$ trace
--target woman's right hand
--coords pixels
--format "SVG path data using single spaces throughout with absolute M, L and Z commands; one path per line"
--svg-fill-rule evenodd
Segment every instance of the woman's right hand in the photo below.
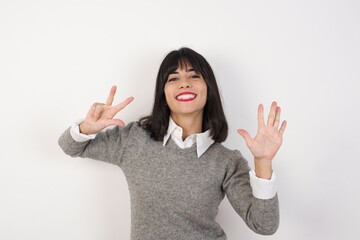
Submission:
M 112 105 L 116 91 L 116 86 L 113 86 L 107 99 L 106 103 L 94 103 L 87 114 L 86 118 L 80 125 L 80 132 L 87 135 L 97 133 L 107 127 L 111 125 L 117 125 L 123 128 L 125 125 L 123 121 L 119 119 L 113 119 L 116 114 L 121 110 L 126 107 L 129 103 L 133 101 L 134 98 L 132 97 L 127 98 L 127 99 L 119 104 L 112 106 Z

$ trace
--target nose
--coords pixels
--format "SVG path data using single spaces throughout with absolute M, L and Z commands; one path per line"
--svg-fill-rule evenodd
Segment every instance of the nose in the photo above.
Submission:
M 191 83 L 190 79 L 186 76 L 185 76 L 180 79 L 180 83 L 179 87 L 182 88 L 189 88 L 191 87 Z

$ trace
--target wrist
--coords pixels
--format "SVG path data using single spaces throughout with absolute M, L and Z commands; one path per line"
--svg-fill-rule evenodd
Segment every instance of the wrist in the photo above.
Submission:
M 95 133 L 90 132 L 86 126 L 86 125 L 83 121 L 80 125 L 79 123 L 79 131 L 81 134 L 90 135 Z
M 272 162 L 271 160 L 259 159 L 255 158 L 254 160 L 255 170 L 256 176 L 259 178 L 267 179 L 271 179 L 272 173 L 273 172 L 272 167 Z

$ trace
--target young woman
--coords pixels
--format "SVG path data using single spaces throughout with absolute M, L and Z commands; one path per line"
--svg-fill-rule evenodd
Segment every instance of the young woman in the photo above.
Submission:
M 258 132 L 254 139 L 243 128 L 237 131 L 243 137 L 254 157 L 255 172 L 250 170 L 247 162 L 238 150 L 229 150 L 220 143 L 226 139 L 228 129 L 215 77 L 209 64 L 201 55 L 188 48 L 182 48 L 169 53 L 162 62 L 157 77 L 154 106 L 151 115 L 126 125 L 119 119 L 114 119 L 115 115 L 132 101 L 132 97 L 117 105 L 112 106 L 116 90 L 115 85 L 111 90 L 106 103 L 96 103 L 92 105 L 84 121 L 73 126 L 65 131 L 59 140 L 59 144 L 67 155 L 93 158 L 118 165 L 123 171 L 128 182 L 131 200 L 131 239 L 187 239 L 226 239 L 225 233 L 215 220 L 220 202 L 226 195 L 235 210 L 253 231 L 264 235 L 272 234 L 277 230 L 279 222 L 279 208 L 272 170 L 272 161 L 282 142 L 282 137 L 286 127 L 286 120 L 280 126 L 280 108 L 273 101 L 266 124 L 264 120 L 262 104 L 258 108 Z M 106 126 L 118 125 L 114 128 L 102 131 Z

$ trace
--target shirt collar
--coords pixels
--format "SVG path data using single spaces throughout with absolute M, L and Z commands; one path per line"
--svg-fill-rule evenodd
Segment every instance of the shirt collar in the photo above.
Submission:
M 163 139 L 163 146 L 165 146 L 171 135 L 176 128 L 177 126 L 175 122 L 173 121 L 171 117 L 169 117 L 169 121 L 168 128 L 167 132 Z
M 214 141 L 210 135 L 210 130 L 207 130 L 206 132 L 194 134 L 188 137 L 195 135 L 196 139 L 197 154 L 198 158 L 214 143 Z M 178 139 L 178 135 L 174 134 L 175 130 L 180 128 L 182 132 L 182 128 L 175 123 L 171 117 L 169 117 L 169 123 L 167 132 L 163 139 L 163 145 L 164 147 L 170 138 L 170 137 L 177 138 L 177 140 L 182 142 L 182 138 Z

